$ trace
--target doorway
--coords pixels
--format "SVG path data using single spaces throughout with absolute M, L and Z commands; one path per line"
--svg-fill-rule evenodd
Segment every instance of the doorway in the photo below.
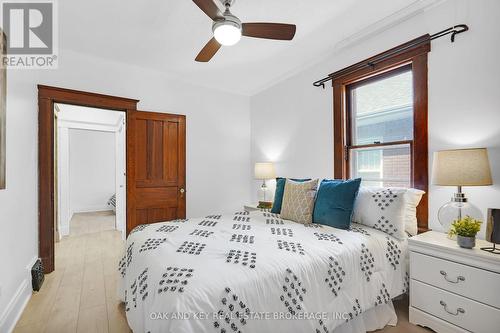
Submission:
M 54 103 L 56 125 L 56 151 L 55 155 L 57 208 L 55 222 L 56 240 L 60 240 L 62 237 L 92 231 L 100 231 L 111 227 L 121 233 L 121 238 L 125 240 L 126 210 L 125 202 L 126 188 L 125 151 L 126 129 L 125 112 L 118 112 L 111 110 L 92 108 L 66 104 Z M 88 216 L 88 224 L 85 223 L 85 216 Z
M 38 173 L 39 223 L 38 227 L 39 243 L 39 256 L 42 261 L 45 274 L 55 270 L 55 241 L 57 237 L 57 219 L 58 213 L 56 153 L 57 149 L 57 124 L 55 114 L 55 104 L 62 104 L 117 111 L 125 115 L 124 129 L 126 138 L 124 145 L 126 151 L 125 158 L 126 179 L 123 202 L 126 209 L 123 219 L 125 223 L 125 234 L 128 235 L 137 225 L 165 221 L 178 218 L 186 218 L 186 116 L 166 113 L 137 111 L 138 100 L 47 86 L 38 85 L 39 122 L 38 127 Z

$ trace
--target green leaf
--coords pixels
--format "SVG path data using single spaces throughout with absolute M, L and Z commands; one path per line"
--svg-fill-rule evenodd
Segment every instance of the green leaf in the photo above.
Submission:
M 451 235 L 458 235 L 466 237 L 475 237 L 480 230 L 482 222 L 473 218 L 469 216 L 463 217 L 465 218 L 455 220 L 452 224 L 449 233 Z

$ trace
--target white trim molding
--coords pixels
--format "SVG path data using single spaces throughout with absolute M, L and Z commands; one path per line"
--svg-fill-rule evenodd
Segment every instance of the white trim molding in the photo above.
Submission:
M 320 56 L 308 59 L 280 75 L 249 91 L 247 95 L 253 96 L 265 91 L 281 82 L 286 80 L 293 76 L 303 72 L 307 69 L 310 69 L 319 64 L 335 56 L 354 44 L 358 43 L 381 34 L 386 31 L 404 22 L 437 6 L 449 0 L 417 0 L 409 5 L 373 23 L 369 24 L 353 33 L 349 35 L 345 38 L 333 44 L 333 47 L 318 53 Z M 329 71 L 334 72 L 335 68 Z M 413 36 L 408 36 L 409 40 Z
M 116 132 L 121 124 L 121 121 L 118 122 L 118 124 L 111 125 L 98 123 L 94 122 L 90 122 L 70 120 L 58 120 L 58 126 L 64 128 L 78 129 L 87 130 L 99 131 L 110 132 Z
M 0 316 L 0 332 L 9 333 L 13 331 L 15 326 L 17 322 L 21 316 L 27 304 L 30 299 L 32 294 L 31 275 L 31 269 L 34 264 L 38 258 L 34 256 L 30 261 L 26 267 L 27 269 L 27 276 L 21 283 L 16 292 L 8 304 L 6 308 Z
M 110 211 L 112 212 L 113 211 L 112 207 L 105 205 L 107 206 L 91 206 L 81 207 L 75 210 L 72 210 L 70 216 L 70 220 L 73 218 L 74 214 L 83 213 L 102 212 Z
M 371 38 L 398 25 L 403 22 L 408 20 L 448 0 L 418 0 L 396 12 L 364 28 L 335 44 L 334 50 L 339 51 L 350 46 Z

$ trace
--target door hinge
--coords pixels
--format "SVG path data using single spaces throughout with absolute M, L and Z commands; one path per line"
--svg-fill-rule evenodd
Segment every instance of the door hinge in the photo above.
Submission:
M 344 146 L 344 157 L 345 161 L 348 161 L 349 159 L 349 148 L 348 146 Z

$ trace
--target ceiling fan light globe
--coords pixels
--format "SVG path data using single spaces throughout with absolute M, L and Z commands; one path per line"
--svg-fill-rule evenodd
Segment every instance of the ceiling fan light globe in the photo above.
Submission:
M 240 41 L 242 34 L 240 26 L 229 21 L 225 21 L 215 25 L 213 31 L 215 39 L 222 45 L 226 46 L 230 46 L 234 45 Z

